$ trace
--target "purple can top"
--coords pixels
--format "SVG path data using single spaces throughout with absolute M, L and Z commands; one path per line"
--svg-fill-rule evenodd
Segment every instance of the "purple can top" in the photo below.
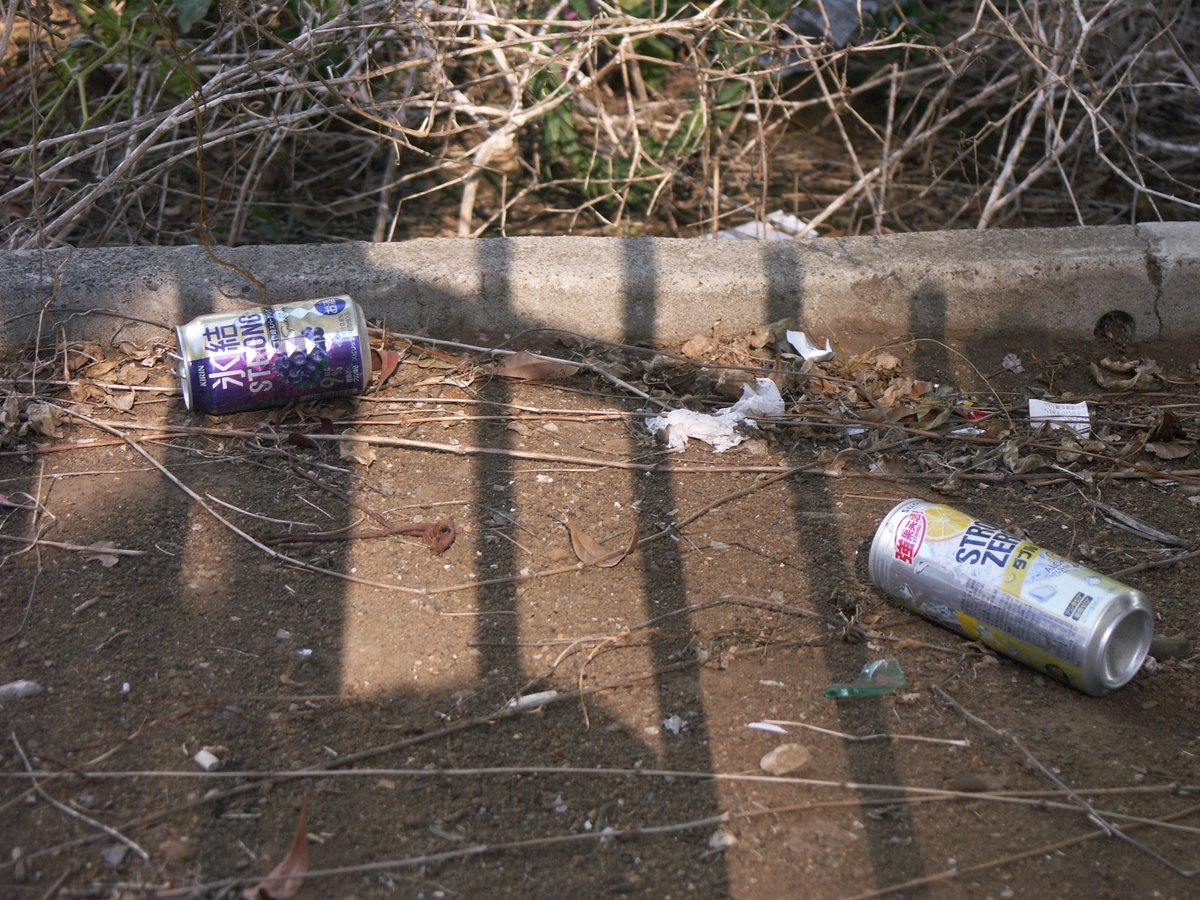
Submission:
M 354 395 L 363 392 L 372 376 L 365 321 L 360 309 L 347 297 L 333 297 L 301 303 L 254 308 L 243 312 L 202 316 L 176 330 L 183 364 L 181 372 L 185 401 L 190 409 L 217 414 L 281 406 L 291 401 Z

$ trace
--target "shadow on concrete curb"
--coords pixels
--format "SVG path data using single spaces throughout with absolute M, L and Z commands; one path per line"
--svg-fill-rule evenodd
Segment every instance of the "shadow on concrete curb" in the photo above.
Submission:
M 1105 315 L 1116 312 L 1140 341 L 1200 334 L 1193 300 L 1200 295 L 1200 223 L 1166 223 L 1153 225 L 976 232 L 943 232 L 785 242 L 555 237 L 419 240 L 404 243 L 217 247 L 218 256 L 255 275 L 276 303 L 347 292 L 363 305 L 368 316 L 402 332 L 458 338 L 558 327 L 609 340 L 678 340 L 699 332 L 742 332 L 764 322 L 801 314 L 806 328 L 852 351 L 914 333 L 955 341 L 985 338 L 1091 338 Z M 235 268 L 217 263 L 200 246 L 72 249 L 0 252 L 0 350 L 7 350 L 58 323 L 73 337 L 106 340 L 117 331 L 135 342 L 204 312 L 232 310 L 262 301 L 259 289 Z M 654 303 L 640 302 L 638 286 L 652 284 Z M 502 283 L 506 299 L 496 302 L 497 285 Z M 504 259 L 503 274 L 488 261 Z

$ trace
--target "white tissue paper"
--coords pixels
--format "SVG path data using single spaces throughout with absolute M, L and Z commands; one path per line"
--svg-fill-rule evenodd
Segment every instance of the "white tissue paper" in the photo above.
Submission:
M 667 445 L 669 450 L 683 450 L 691 437 L 711 445 L 716 453 L 724 452 L 742 442 L 746 438 L 735 430 L 735 426 L 743 422 L 752 427 L 758 427 L 746 418 L 751 415 L 779 415 L 785 411 L 785 405 L 775 383 L 767 378 L 758 378 L 754 389 L 743 385 L 743 396 L 731 407 L 719 410 L 714 414 L 705 414 L 684 409 L 673 410 L 665 415 L 646 420 L 647 427 L 653 435 L 666 428 Z
M 835 354 L 827 338 L 823 350 L 812 342 L 804 332 L 798 331 L 787 331 L 785 337 L 790 344 L 805 361 L 816 362 L 826 361 L 834 358 Z

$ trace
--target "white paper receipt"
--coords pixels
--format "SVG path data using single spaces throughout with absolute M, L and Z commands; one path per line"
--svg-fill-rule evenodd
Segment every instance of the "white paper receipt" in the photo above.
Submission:
M 1089 438 L 1091 429 L 1089 409 L 1086 402 L 1071 403 L 1056 403 L 1035 399 L 1029 399 L 1029 408 L 1031 424 L 1036 426 L 1044 422 L 1049 422 L 1052 429 L 1070 427 L 1082 438 Z

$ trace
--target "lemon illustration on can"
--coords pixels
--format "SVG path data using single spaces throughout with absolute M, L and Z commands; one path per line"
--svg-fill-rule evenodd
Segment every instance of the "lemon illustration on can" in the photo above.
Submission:
M 970 516 L 953 508 L 939 504 L 930 506 L 923 511 L 926 521 L 926 539 L 933 541 L 945 541 L 959 537 L 974 521 Z

